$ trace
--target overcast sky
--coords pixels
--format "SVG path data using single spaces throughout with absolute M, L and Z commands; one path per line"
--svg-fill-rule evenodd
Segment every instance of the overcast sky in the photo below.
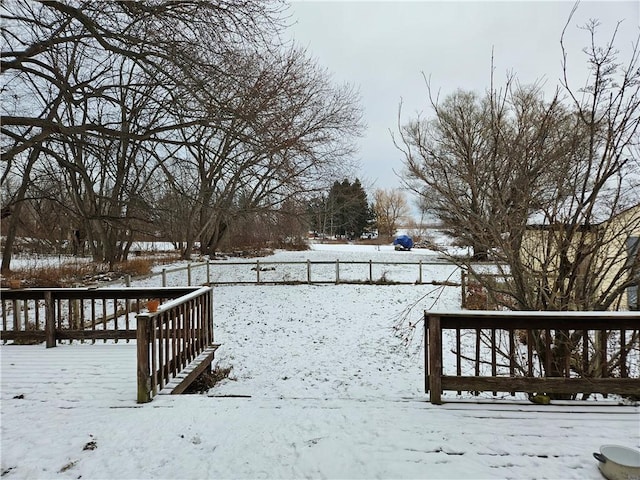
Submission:
M 415 117 L 417 112 L 429 113 L 423 74 L 431 78 L 432 86 L 445 95 L 459 88 L 483 91 L 489 86 L 492 47 L 494 51 L 495 78 L 502 83 L 508 71 L 515 71 L 521 83 L 531 83 L 540 78 L 546 78 L 546 91 L 552 91 L 561 75 L 560 35 L 573 5 L 572 1 L 507 2 L 415 1 L 294 1 L 290 9 L 292 27 L 289 32 L 318 62 L 332 73 L 336 82 L 347 82 L 359 87 L 367 126 L 357 157 L 360 163 L 358 175 L 366 186 L 376 188 L 393 188 L 401 185 L 395 173 L 402 171 L 402 155 L 393 145 L 389 130 L 396 130 L 399 102 L 403 100 L 403 118 Z M 585 56 L 581 50 L 589 42 L 588 33 L 575 28 L 591 18 L 600 19 L 602 41 L 609 38 L 618 20 L 623 20 L 616 43 L 623 57 L 628 59 L 631 44 L 640 31 L 640 1 L 581 2 L 566 39 L 572 76 L 577 87 L 585 83 Z

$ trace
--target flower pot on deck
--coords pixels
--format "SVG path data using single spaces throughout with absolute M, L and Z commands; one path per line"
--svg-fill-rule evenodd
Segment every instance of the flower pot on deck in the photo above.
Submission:
M 157 299 L 152 299 L 147 302 L 147 308 L 149 312 L 155 312 L 158 310 L 160 303 L 161 302 Z

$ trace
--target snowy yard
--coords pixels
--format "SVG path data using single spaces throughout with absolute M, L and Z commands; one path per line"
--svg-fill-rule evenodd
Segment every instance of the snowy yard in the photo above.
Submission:
M 135 404 L 135 344 L 64 345 L 46 351 L 43 346 L 3 346 L 0 350 L 2 364 L 1 395 L 2 434 L 1 471 L 6 479 L 49 478 L 588 478 L 602 478 L 591 453 L 607 442 L 640 448 L 640 408 L 616 405 L 614 400 L 545 406 L 498 400 L 476 403 L 473 397 L 446 392 L 443 406 L 431 406 L 424 391 L 423 356 L 420 333 L 406 346 L 393 328 L 407 306 L 417 303 L 408 319 L 417 320 L 425 309 L 458 310 L 460 303 L 459 288 L 427 285 L 300 285 L 292 286 L 223 286 L 214 288 L 216 340 L 222 344 L 215 357 L 220 365 L 233 367 L 230 377 L 205 395 L 160 396 L 144 406 Z M 420 260 L 434 259 L 430 251 L 396 252 L 384 247 L 319 246 L 312 252 L 282 252 L 260 260 Z M 432 279 L 445 280 L 453 267 L 445 266 L 433 270 Z M 140 285 L 158 285 L 156 278 L 143 281 Z M 180 281 L 177 276 L 171 276 L 171 285 Z

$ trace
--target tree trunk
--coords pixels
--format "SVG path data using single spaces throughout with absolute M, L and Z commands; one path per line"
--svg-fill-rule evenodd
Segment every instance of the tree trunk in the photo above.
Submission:
M 221 222 L 215 226 L 213 232 L 209 235 L 205 237 L 206 241 L 201 242 L 201 253 L 208 255 L 214 255 L 219 246 L 222 239 L 227 231 L 227 225 L 225 222 Z
M 13 203 L 14 207 L 13 211 L 10 217 L 4 248 L 2 255 L 2 263 L 0 270 L 3 274 L 10 272 L 10 267 L 13 247 L 15 240 L 19 223 L 21 219 L 21 212 L 26 193 L 30 184 L 30 173 L 34 164 L 37 160 L 41 151 L 40 146 L 35 146 L 30 152 L 25 170 L 22 176 L 22 182 L 19 188 L 15 199 Z
M 190 237 L 184 244 L 185 246 L 183 250 L 181 246 L 181 259 L 186 260 L 190 260 L 193 250 L 194 240 Z M 184 243 L 180 242 L 180 246 Z

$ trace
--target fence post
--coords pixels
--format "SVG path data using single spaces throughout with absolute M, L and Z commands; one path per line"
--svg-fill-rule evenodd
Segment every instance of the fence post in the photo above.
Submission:
M 210 285 L 210 259 L 207 259 L 206 270 L 207 281 L 207 285 Z
M 372 260 L 369 260 L 369 283 L 373 283 L 372 276 Z
M 418 284 L 422 284 L 422 260 L 419 260 L 419 271 Z
M 131 275 L 129 274 L 128 273 L 125 277 L 125 283 L 126 287 L 130 287 L 131 285 Z
M 46 348 L 51 348 L 56 346 L 56 333 L 55 306 L 53 300 L 51 291 L 44 292 L 45 310 L 45 328 Z
M 259 260 L 256 260 L 256 279 L 257 277 L 256 283 L 260 284 L 260 264 Z
M 310 260 L 307 259 L 307 281 L 310 285 L 311 281 L 311 265 Z
M 436 315 L 428 315 L 428 319 L 429 367 L 429 388 L 430 402 L 433 404 L 441 404 L 442 384 L 441 380 L 442 370 L 442 336 L 440 316 Z
M 464 269 L 461 269 L 461 308 L 464 309 L 466 308 L 466 273 Z
M 149 355 L 149 313 L 144 313 L 136 316 L 137 324 L 136 340 L 137 346 L 137 403 L 146 403 L 151 401 L 151 381 Z
M 337 259 L 336 262 L 336 284 L 339 284 L 340 282 L 339 265 L 339 259 Z
M 162 287 L 166 287 L 167 285 L 167 273 L 166 268 L 163 268 L 162 271 Z
M 187 285 L 190 286 L 191 286 L 192 282 L 192 275 L 191 262 L 189 262 L 187 266 Z

